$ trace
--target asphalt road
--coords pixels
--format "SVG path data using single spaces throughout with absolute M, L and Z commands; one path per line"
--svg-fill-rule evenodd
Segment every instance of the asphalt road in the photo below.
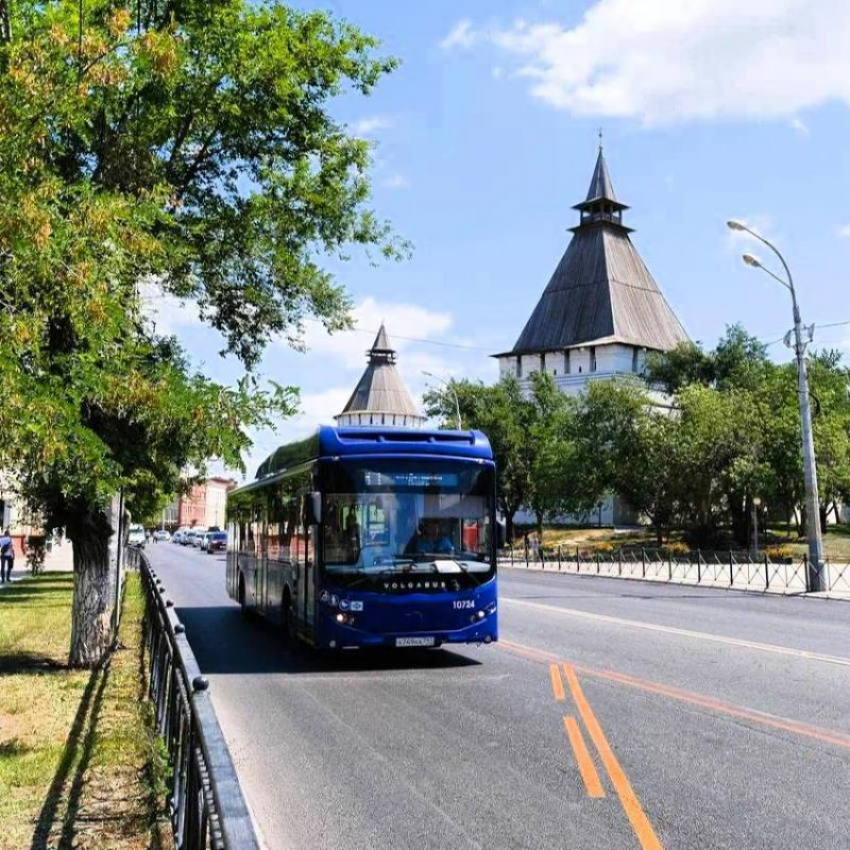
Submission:
M 829 850 L 850 846 L 850 603 L 769 597 L 717 590 L 509 570 L 500 573 L 500 643 L 495 646 L 371 655 L 351 652 L 334 659 L 286 649 L 276 629 L 244 618 L 224 591 L 224 558 L 161 542 L 146 551 L 172 598 L 200 664 L 211 680 L 211 694 L 265 845 L 276 850 L 512 848 L 704 848 Z

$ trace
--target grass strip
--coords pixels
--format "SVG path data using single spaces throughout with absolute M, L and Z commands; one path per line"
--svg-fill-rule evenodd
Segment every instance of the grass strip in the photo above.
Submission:
M 0 850 L 88 850 L 138 850 L 168 846 L 160 809 L 167 775 L 162 746 L 153 732 L 152 705 L 147 701 L 142 651 L 143 596 L 138 574 L 128 573 L 119 647 L 98 671 L 69 670 L 66 663 L 70 637 L 72 573 L 48 573 L 23 580 L 0 592 L 0 790 Z

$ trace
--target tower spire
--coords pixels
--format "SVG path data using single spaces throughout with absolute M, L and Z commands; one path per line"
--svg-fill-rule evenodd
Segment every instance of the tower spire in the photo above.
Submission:
M 581 212 L 581 225 L 602 221 L 610 222 L 622 226 L 622 211 L 628 209 L 628 205 L 621 203 L 616 197 L 602 146 L 602 131 L 600 127 L 599 132 L 599 146 L 596 162 L 588 191 L 584 201 L 573 207 Z

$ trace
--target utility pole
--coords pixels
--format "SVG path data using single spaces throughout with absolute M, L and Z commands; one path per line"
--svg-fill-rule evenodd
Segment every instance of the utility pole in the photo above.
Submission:
M 731 220 L 726 225 L 733 230 L 747 232 L 768 247 L 779 258 L 788 280 L 783 279 L 767 268 L 754 255 L 744 254 L 743 259 L 749 265 L 762 270 L 789 290 L 792 299 L 794 327 L 794 349 L 797 363 L 798 395 L 801 423 L 805 491 L 806 521 L 808 544 L 809 568 L 808 586 L 810 590 L 828 590 L 829 582 L 823 552 L 823 545 L 820 521 L 817 475 L 806 362 L 806 348 L 812 338 L 813 326 L 808 329 L 804 340 L 804 331 L 792 276 L 785 259 L 776 247 L 764 237 L 739 221 Z

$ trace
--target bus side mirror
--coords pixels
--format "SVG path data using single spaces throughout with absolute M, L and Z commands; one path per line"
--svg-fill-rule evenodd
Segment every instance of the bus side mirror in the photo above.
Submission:
M 507 531 L 505 522 L 501 520 L 497 520 L 496 524 L 497 536 L 497 549 L 503 549 L 506 547 L 507 539 Z
M 307 524 L 311 526 L 320 524 L 322 517 L 322 501 L 320 492 L 310 492 L 307 503 Z

